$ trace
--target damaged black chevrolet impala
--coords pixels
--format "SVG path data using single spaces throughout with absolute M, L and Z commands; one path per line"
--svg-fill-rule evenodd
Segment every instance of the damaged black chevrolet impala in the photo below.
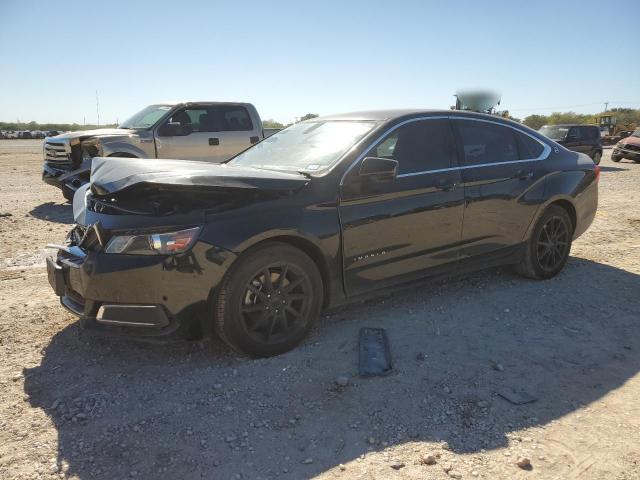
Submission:
M 159 338 L 207 336 L 215 332 L 234 349 L 255 356 L 275 355 L 293 348 L 304 338 L 323 309 L 375 291 L 428 276 L 454 273 L 501 264 L 512 264 L 526 277 L 545 280 L 557 274 L 567 262 L 572 241 L 587 229 L 596 214 L 599 168 L 585 155 L 568 150 L 525 126 L 494 116 L 458 111 L 378 111 L 322 117 L 293 125 L 220 165 L 178 160 L 94 159 L 90 183 L 80 189 L 74 199 L 75 226 L 48 265 L 49 281 L 65 307 L 81 317 L 84 327 L 138 337 Z

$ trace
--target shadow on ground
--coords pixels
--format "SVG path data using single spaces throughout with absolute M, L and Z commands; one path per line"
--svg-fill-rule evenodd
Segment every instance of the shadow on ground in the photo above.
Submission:
M 617 172 L 630 170 L 628 168 L 624 168 L 605 166 L 601 166 L 600 168 L 602 172 Z
M 51 202 L 46 202 L 35 207 L 29 212 L 31 216 L 43 220 L 66 224 L 74 224 L 73 217 L 72 205 L 67 203 L 64 204 Z
M 413 441 L 446 440 L 454 452 L 476 452 L 505 446 L 509 432 L 532 426 L 544 425 L 604 396 L 638 373 L 640 366 L 640 328 L 636 295 L 640 288 L 640 276 L 602 264 L 573 258 L 561 276 L 546 282 L 525 281 L 499 269 L 453 281 L 411 288 L 398 294 L 343 308 L 326 318 L 304 346 L 277 358 L 252 360 L 235 356 L 217 342 L 202 349 L 196 344 L 178 344 L 166 348 L 86 335 L 74 324 L 57 333 L 45 350 L 41 366 L 25 370 L 25 390 L 32 406 L 43 409 L 58 428 L 58 462 L 80 478 L 126 478 L 134 472 L 137 478 L 241 478 L 308 478 L 358 458 L 363 453 Z M 395 371 L 386 377 L 364 379 L 357 377 L 357 336 L 362 326 L 383 327 L 389 332 Z M 516 407 L 495 394 L 505 388 L 524 390 L 539 400 Z M 333 382 L 338 374 L 350 377 L 349 385 L 342 389 Z

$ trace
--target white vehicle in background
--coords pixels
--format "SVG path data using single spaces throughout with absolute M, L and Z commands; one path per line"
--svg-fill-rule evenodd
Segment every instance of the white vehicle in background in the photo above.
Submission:
M 277 131 L 273 129 L 264 130 L 261 119 L 255 107 L 248 103 L 222 102 L 182 102 L 150 105 L 124 122 L 117 128 L 70 132 L 45 139 L 43 150 L 44 161 L 42 178 L 44 182 L 61 188 L 66 199 L 71 200 L 76 190 L 89 180 L 92 157 L 116 157 L 196 160 L 217 163 L 225 161 Z

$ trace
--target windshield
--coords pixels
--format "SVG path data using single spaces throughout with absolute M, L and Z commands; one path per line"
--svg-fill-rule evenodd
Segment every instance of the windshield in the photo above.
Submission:
M 169 111 L 173 108 L 169 105 L 152 105 L 143 109 L 121 124 L 120 124 L 119 128 L 137 129 L 144 129 L 152 126 Z
M 311 172 L 327 169 L 331 166 L 352 146 L 376 126 L 376 122 L 366 121 L 315 121 L 295 124 L 266 139 L 232 159 L 230 163 L 236 165 L 249 166 L 259 168 Z
M 568 133 L 569 127 L 553 126 L 544 126 L 538 130 L 541 134 L 551 139 L 556 141 L 565 139 Z

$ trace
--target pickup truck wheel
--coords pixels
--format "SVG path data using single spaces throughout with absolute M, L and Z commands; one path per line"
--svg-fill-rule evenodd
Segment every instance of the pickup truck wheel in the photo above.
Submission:
M 239 352 L 257 357 L 265 357 L 281 354 L 295 347 L 305 338 L 319 315 L 322 306 L 323 288 L 321 276 L 314 262 L 300 250 L 282 243 L 271 243 L 241 256 L 225 278 L 218 294 L 215 311 L 215 330 L 222 340 Z
M 573 232 L 573 225 L 570 217 L 565 209 L 554 204 L 547 208 L 538 221 L 526 245 L 523 258 L 516 268 L 518 273 L 529 278 L 540 280 L 551 278 L 559 273 L 567 262 L 571 247 Z
M 601 160 L 602 155 L 601 152 L 595 152 L 592 158 L 593 162 L 597 165 L 599 165 Z

